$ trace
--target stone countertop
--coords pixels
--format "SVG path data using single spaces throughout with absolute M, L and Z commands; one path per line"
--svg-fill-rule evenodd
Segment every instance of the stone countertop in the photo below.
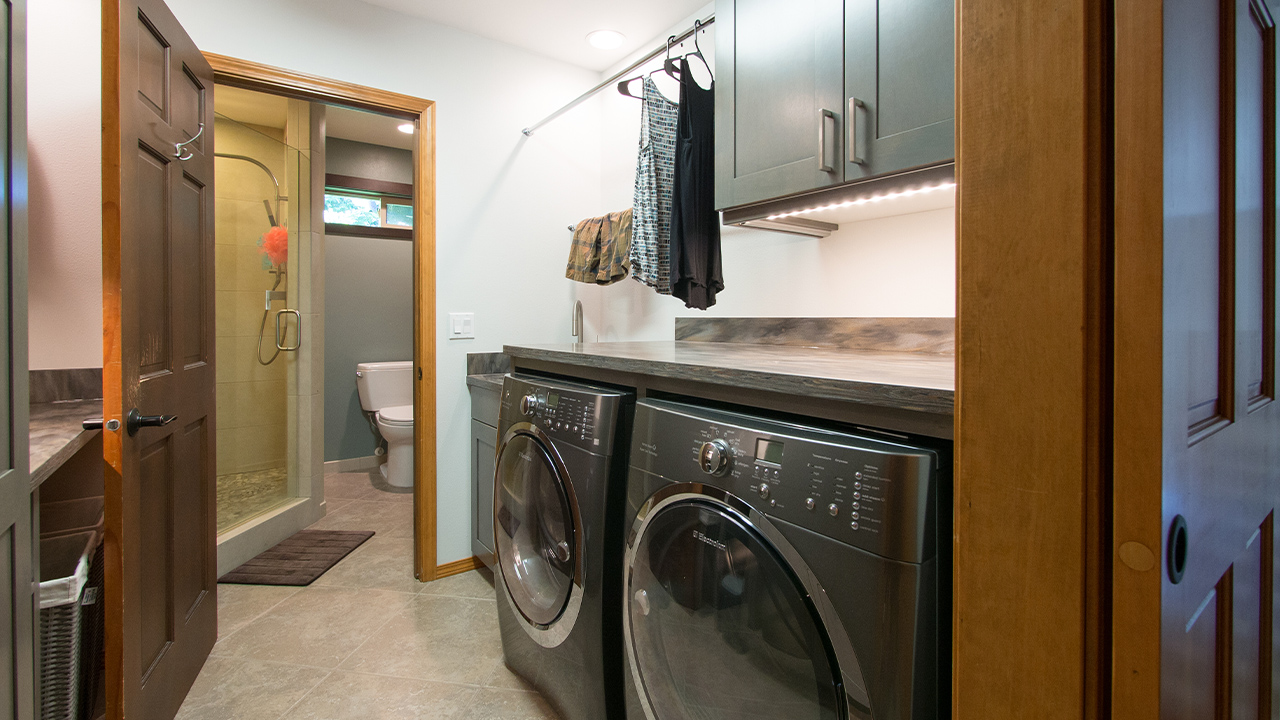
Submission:
M 484 374 L 472 374 L 467 376 L 467 383 L 469 386 L 482 387 L 488 387 L 500 391 L 503 383 L 504 373 L 488 373 Z
M 36 488 L 102 430 L 84 430 L 81 425 L 84 419 L 102 417 L 103 407 L 102 400 L 91 400 L 39 403 L 30 405 L 30 444 L 29 453 L 31 473 L 31 488 Z
M 694 341 L 655 341 L 513 346 L 505 346 L 504 353 L 516 358 L 766 391 L 951 416 L 954 406 L 954 355 L 918 353 Z

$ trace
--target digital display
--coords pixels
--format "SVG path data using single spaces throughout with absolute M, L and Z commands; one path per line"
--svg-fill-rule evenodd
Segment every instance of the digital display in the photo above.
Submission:
M 553 409 L 557 407 L 559 398 L 558 394 L 550 393 L 547 398 L 547 407 Z
M 760 438 L 756 442 L 756 446 L 755 457 L 757 461 L 777 465 L 781 464 L 783 453 L 783 442 Z

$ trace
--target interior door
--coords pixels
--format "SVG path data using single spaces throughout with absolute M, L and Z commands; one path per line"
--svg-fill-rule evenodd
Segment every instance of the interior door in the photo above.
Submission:
M 107 0 L 103 15 L 103 100 L 104 414 L 121 426 L 103 437 L 106 458 L 107 638 L 108 707 L 112 718 L 170 720 L 176 713 L 216 639 L 216 561 L 214 461 L 213 126 L 213 71 L 161 0 Z
M 1116 455 L 1115 522 L 1113 718 L 1272 718 L 1277 716 L 1275 641 L 1276 508 L 1280 503 L 1280 403 L 1276 403 L 1276 47 L 1272 12 L 1262 0 L 1155 0 L 1123 8 L 1117 19 L 1117 124 Z
M 0 437 L 8 438 L 0 444 L 0 720 L 19 720 L 34 717 L 36 692 L 34 634 L 36 611 L 33 589 L 34 581 L 32 511 L 28 461 L 28 414 L 26 330 L 26 265 L 25 0 L 8 0 L 0 8 L 0 99 L 6 107 L 0 114 L 0 275 L 9 279 L 4 292 L 0 294 Z

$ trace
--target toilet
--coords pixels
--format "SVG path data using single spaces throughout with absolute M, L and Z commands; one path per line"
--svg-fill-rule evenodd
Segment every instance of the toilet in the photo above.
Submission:
M 357 363 L 356 382 L 362 407 L 365 411 L 375 413 L 376 427 L 388 444 L 387 462 L 381 466 L 382 475 L 390 485 L 406 488 L 413 486 L 413 365 L 411 361 Z

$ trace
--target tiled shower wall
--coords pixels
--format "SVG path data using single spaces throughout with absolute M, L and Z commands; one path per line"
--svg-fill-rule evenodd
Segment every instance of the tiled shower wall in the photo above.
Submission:
M 256 359 L 259 331 L 263 319 L 265 291 L 270 290 L 275 277 L 263 267 L 258 241 L 270 226 L 262 200 L 271 199 L 274 208 L 275 188 L 263 170 L 245 161 L 219 158 L 217 162 L 215 245 L 216 332 L 217 338 L 217 475 L 223 475 L 285 466 L 287 446 L 287 373 L 291 355 L 283 352 L 271 365 L 262 366 Z M 289 196 L 289 159 L 282 130 L 245 126 L 218 118 L 215 124 L 216 152 L 251 156 L 269 167 L 281 183 L 280 194 Z M 263 331 L 263 357 L 269 357 L 274 350 L 274 312 Z M 286 222 L 288 203 L 282 203 L 278 222 Z M 284 290 L 293 279 L 287 276 L 278 289 Z M 279 310 L 286 305 L 278 300 L 272 309 Z

